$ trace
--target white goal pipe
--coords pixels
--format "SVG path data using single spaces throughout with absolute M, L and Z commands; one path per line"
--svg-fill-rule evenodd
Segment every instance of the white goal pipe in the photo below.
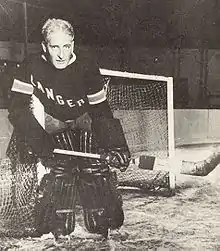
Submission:
M 173 93 L 173 79 L 172 77 L 168 77 L 167 80 L 167 99 L 168 117 L 168 142 L 169 154 L 169 158 L 173 158 L 175 154 L 175 143 L 174 126 L 174 110 Z
M 128 78 L 139 79 L 150 80 L 163 81 L 167 82 L 168 81 L 168 77 L 162 76 L 153 75 L 149 75 L 137 73 L 133 73 L 124 71 L 125 72 L 120 71 L 104 69 L 105 68 L 101 68 L 99 69 L 101 74 L 102 75 L 118 77 L 123 77 Z

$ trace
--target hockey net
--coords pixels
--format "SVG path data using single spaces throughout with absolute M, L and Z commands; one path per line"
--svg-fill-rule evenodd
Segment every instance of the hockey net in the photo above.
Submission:
M 145 166 L 143 170 L 139 168 L 138 162 L 142 156 L 149 160 L 156 158 L 165 159 L 172 158 L 174 151 L 174 139 L 173 94 L 173 81 L 172 77 L 157 76 L 110 70 L 104 69 L 100 69 L 101 74 L 106 77 L 106 87 L 108 102 L 116 118 L 120 119 L 133 160 L 125 173 L 118 173 L 119 185 L 150 189 L 157 189 L 163 187 L 170 188 L 170 174 L 169 170 L 153 170 L 153 163 L 147 163 L 152 166 Z M 146 169 L 151 169 L 150 171 Z

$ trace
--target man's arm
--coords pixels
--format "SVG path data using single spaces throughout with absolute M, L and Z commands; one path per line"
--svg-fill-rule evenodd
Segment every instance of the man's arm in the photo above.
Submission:
M 54 148 L 53 138 L 48 134 L 40 124 L 33 114 L 30 106 L 31 100 L 31 96 L 24 94 L 17 93 L 13 93 L 11 97 L 10 103 L 8 111 L 9 111 L 9 119 L 15 129 L 27 143 L 34 153 L 39 157 L 43 157 L 51 154 Z
M 89 110 L 89 114 L 91 118 L 93 121 L 98 119 L 109 118 L 113 118 L 113 114 L 106 99 L 103 102 L 92 105 L 90 105 Z
M 121 124 L 119 120 L 114 118 L 111 110 L 108 104 L 107 100 L 103 101 L 94 105 L 90 105 L 90 111 L 89 113 L 92 119 L 92 130 L 96 137 L 99 146 L 105 151 L 106 155 L 106 159 L 111 166 L 118 168 L 123 171 L 127 168 L 130 162 L 130 153 L 124 134 Z
M 123 131 L 119 120 L 115 119 L 108 103 L 106 95 L 106 91 L 104 87 L 104 80 L 100 73 L 97 62 L 94 62 L 89 64 L 87 71 L 85 75 L 85 81 L 88 91 L 87 96 L 89 104 L 89 110 L 88 112 L 92 120 L 92 129 L 94 133 L 101 148 L 108 154 L 107 159 L 109 159 L 109 164 L 119 168 L 124 171 L 128 166 L 130 161 L 130 154 L 128 146 L 124 136 L 124 132 Z M 118 139 L 122 140 L 121 143 Z

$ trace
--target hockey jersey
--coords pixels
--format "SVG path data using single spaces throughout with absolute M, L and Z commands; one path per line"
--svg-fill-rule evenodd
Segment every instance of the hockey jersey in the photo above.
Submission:
M 13 81 L 12 88 L 12 93 L 11 104 L 9 108 L 9 118 L 17 131 L 23 136 L 28 143 L 38 155 L 46 155 L 53 147 L 51 136 L 45 130 L 45 120 L 42 116 L 43 112 L 59 120 L 64 121 L 74 120 L 87 112 L 91 115 L 92 120 L 99 116 L 112 117 L 111 111 L 107 103 L 105 90 L 103 88 L 102 78 L 97 65 L 93 58 L 76 57 L 70 65 L 64 69 L 56 69 L 53 65 L 48 62 L 44 55 L 33 55 L 24 62 L 19 69 Z

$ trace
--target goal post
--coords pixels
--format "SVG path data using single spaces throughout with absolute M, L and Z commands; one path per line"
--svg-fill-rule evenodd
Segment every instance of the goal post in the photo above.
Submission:
M 174 126 L 174 111 L 173 94 L 173 78 L 171 77 L 167 77 L 167 97 L 168 105 L 167 103 L 168 109 L 168 135 L 169 153 L 169 158 L 173 158 L 175 154 L 175 143 Z

